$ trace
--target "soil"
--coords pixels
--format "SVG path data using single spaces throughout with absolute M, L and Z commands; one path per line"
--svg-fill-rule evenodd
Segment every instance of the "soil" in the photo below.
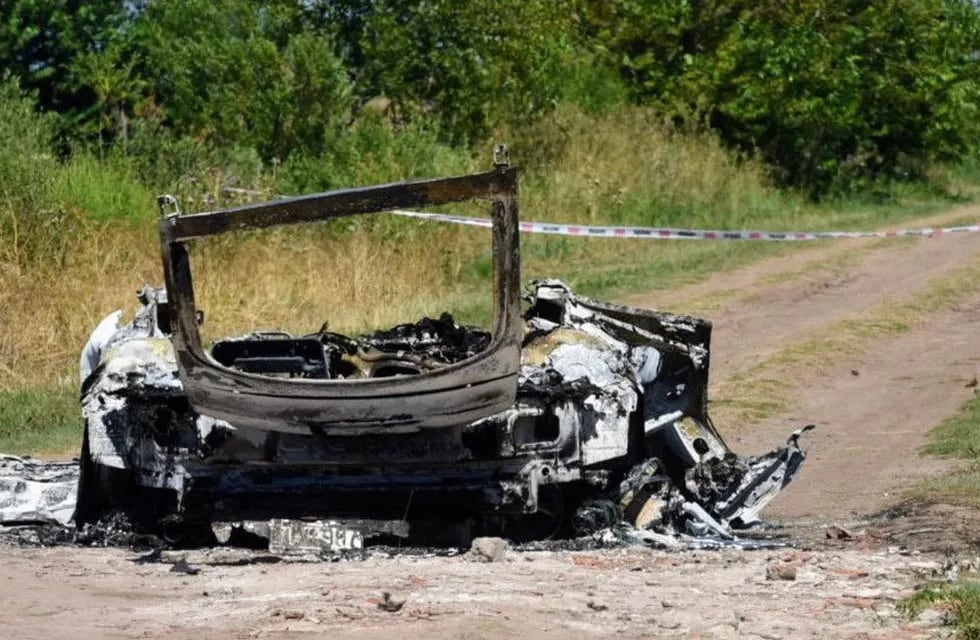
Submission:
M 756 454 L 779 444 L 791 430 L 812 422 L 818 428 L 805 439 L 810 455 L 801 475 L 766 511 L 798 543 L 781 550 L 670 552 L 637 549 L 509 551 L 500 562 L 478 563 L 463 555 L 371 554 L 367 558 L 318 563 L 284 562 L 267 556 L 194 551 L 141 561 L 142 552 L 124 549 L 0 547 L 0 636 L 14 638 L 277 638 L 281 637 L 388 638 L 393 636 L 448 638 L 520 637 L 775 638 L 948 638 L 947 612 L 936 608 L 909 622 L 898 604 L 924 583 L 980 569 L 980 514 L 964 507 L 902 503 L 903 490 L 925 476 L 948 471 L 954 463 L 918 454 L 928 430 L 955 412 L 974 391 L 968 384 L 980 371 L 980 288 L 965 292 L 953 310 L 939 314 L 926 327 L 879 339 L 857 361 L 815 361 L 793 374 L 797 389 L 790 411 L 759 424 L 722 428 L 734 450 Z M 678 290 L 630 299 L 633 304 L 684 311 L 697 300 L 716 300 L 708 315 L 714 323 L 712 377 L 717 385 L 827 324 L 857 315 L 872 306 L 901 301 L 980 254 L 980 234 L 893 241 L 844 241 L 810 247 Z M 980 208 L 961 208 L 912 223 L 916 226 L 936 226 L 980 212 Z

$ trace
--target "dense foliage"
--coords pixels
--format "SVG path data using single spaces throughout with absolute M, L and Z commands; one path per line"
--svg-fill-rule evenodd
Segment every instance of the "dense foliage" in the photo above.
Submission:
M 865 187 L 874 178 L 918 178 L 929 160 L 956 158 L 975 151 L 980 90 L 977 79 L 980 32 L 976 5 L 968 0 L 765 0 L 761 1 L 715 0 L 681 2 L 620 0 L 588 3 L 586 13 L 594 37 L 606 45 L 610 62 L 618 65 L 639 100 L 652 101 L 674 118 L 704 118 L 725 140 L 742 149 L 760 152 L 781 183 L 801 186 L 816 195 L 833 188 Z
M 362 161 L 366 142 L 399 145 L 402 132 L 413 138 L 404 147 L 417 151 L 419 142 L 465 149 L 512 127 L 527 127 L 567 101 L 593 112 L 621 103 L 625 96 L 659 114 L 661 121 L 709 127 L 727 144 L 767 161 L 774 179 L 818 197 L 835 190 L 863 189 L 887 181 L 920 179 L 930 162 L 962 159 L 976 154 L 980 103 L 980 16 L 972 0 L 530 0 L 422 0 L 410 3 L 387 0 L 12 0 L 0 4 L 0 65 L 58 119 L 59 152 L 82 148 L 125 157 L 151 183 L 179 179 L 197 162 L 270 167 L 284 162 L 289 176 L 316 167 L 321 187 L 348 176 L 338 164 Z

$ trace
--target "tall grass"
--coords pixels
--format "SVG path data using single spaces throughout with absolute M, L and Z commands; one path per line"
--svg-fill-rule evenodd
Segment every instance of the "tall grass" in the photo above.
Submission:
M 26 243 L 9 224 L 0 226 L 0 395 L 0 451 L 9 446 L 45 449 L 42 442 L 7 438 L 25 423 L 54 425 L 73 420 L 79 351 L 98 320 L 116 308 L 134 309 L 135 291 L 145 283 L 162 283 L 152 193 L 178 192 L 186 210 L 206 210 L 233 203 L 222 187 L 243 186 L 274 194 L 469 171 L 489 164 L 488 157 L 445 147 L 422 129 L 406 131 L 375 119 L 356 126 L 335 157 L 290 159 L 285 165 L 262 168 L 248 151 L 209 154 L 195 164 L 180 160 L 188 172 L 163 185 L 137 161 L 78 153 L 66 162 L 50 164 L 36 184 L 45 197 L 43 210 L 25 211 L 21 200 L 0 196 L 0 211 L 48 229 L 55 246 Z M 491 254 L 489 232 L 379 215 L 308 227 L 264 231 L 208 240 L 196 245 L 192 254 L 199 304 L 206 314 L 205 336 L 211 338 L 262 328 L 285 328 L 298 332 L 316 331 L 325 321 L 332 330 L 346 332 L 384 326 L 450 310 L 467 322 L 485 322 L 490 305 Z M 720 227 L 814 228 L 868 226 L 918 214 L 922 207 L 819 207 L 767 185 L 761 165 L 730 154 L 709 134 L 673 129 L 639 108 L 621 107 L 596 116 L 565 107 L 548 120 L 500 135 L 513 139 L 515 163 L 524 166 L 521 201 L 522 218 L 576 222 Z M 669 287 L 791 248 L 762 244 L 671 243 L 523 236 L 524 277 L 562 277 L 590 295 L 610 295 Z M 478 205 L 460 205 L 459 211 L 485 213 Z M 923 197 L 924 206 L 937 206 L 935 196 Z M 74 222 L 66 227 L 59 222 L 67 215 Z
M 132 167 L 115 158 L 101 160 L 88 153 L 78 153 L 58 171 L 53 196 L 68 209 L 82 212 L 88 222 L 128 221 L 137 224 L 152 218 L 154 195 L 146 186 L 139 181 Z

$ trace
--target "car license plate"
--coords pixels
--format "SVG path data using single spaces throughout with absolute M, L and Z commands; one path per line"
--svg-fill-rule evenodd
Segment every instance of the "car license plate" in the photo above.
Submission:
M 362 532 L 348 527 L 336 521 L 311 521 L 284 519 L 274 519 L 269 521 L 269 550 L 274 553 L 316 553 L 350 551 L 363 549 L 364 543 Z

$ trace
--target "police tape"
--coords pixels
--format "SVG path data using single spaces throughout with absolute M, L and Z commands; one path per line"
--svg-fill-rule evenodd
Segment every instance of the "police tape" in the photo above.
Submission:
M 713 240 L 797 241 L 807 241 L 844 238 L 848 239 L 910 237 L 931 237 L 950 234 L 980 232 L 980 224 L 975 225 L 938 228 L 909 229 L 888 231 L 843 231 L 793 232 L 708 230 L 622 226 L 603 226 L 525 221 L 519 223 L 521 232 L 583 237 L 597 237 L 663 239 Z M 492 219 L 449 214 L 400 210 L 389 210 L 393 214 L 427 220 L 488 228 L 492 226 Z

